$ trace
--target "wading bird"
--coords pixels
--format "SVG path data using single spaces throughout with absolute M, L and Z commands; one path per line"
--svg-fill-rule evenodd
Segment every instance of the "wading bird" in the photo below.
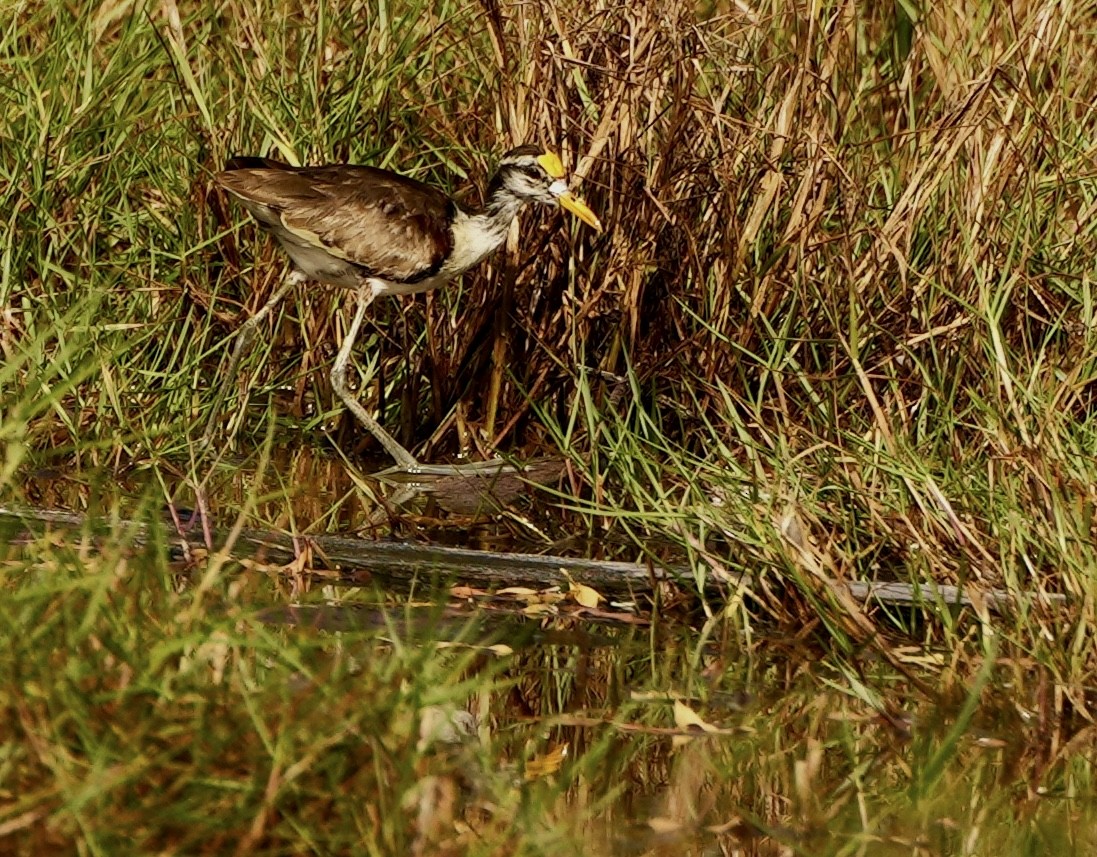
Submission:
M 227 371 L 203 437 L 209 442 L 225 396 L 232 385 L 242 356 L 260 325 L 294 285 L 309 281 L 357 291 L 357 309 L 331 369 L 331 386 L 345 405 L 396 461 L 397 469 L 410 473 L 453 473 L 501 466 L 499 462 L 457 466 L 431 466 L 421 464 L 369 414 L 348 387 L 346 377 L 351 354 L 369 305 L 378 295 L 418 293 L 443 286 L 485 258 L 503 243 L 512 221 L 528 202 L 561 206 L 598 231 L 602 225 L 592 210 L 569 190 L 561 160 L 553 153 L 529 144 L 506 152 L 488 186 L 484 208 L 476 211 L 465 210 L 443 192 L 411 178 L 382 169 L 348 164 L 296 167 L 263 157 L 233 157 L 214 180 L 243 204 L 260 226 L 274 236 L 291 258 L 294 268 L 265 305 L 240 327 Z

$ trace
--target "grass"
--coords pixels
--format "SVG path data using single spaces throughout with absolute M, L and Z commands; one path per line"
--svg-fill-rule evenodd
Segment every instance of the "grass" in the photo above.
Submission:
M 11 551 L 5 568 L 3 730 L 1 829 L 35 849 L 223 851 L 227 848 L 401 853 L 427 848 L 425 817 L 453 820 L 414 790 L 433 782 L 438 796 L 471 794 L 490 835 L 429 846 L 487 853 L 517 830 L 520 851 L 577 849 L 596 832 L 608 853 L 626 819 L 675 813 L 658 801 L 699 794 L 769 835 L 747 847 L 810 853 L 1056 853 L 1090 847 L 1089 691 L 1094 681 L 1094 377 L 1094 31 L 1088 4 L 1047 3 L 953 11 L 928 5 L 650 4 L 234 3 L 201 9 L 121 1 L 73 7 L 25 2 L 0 11 L 0 498 L 156 521 L 161 504 L 191 505 L 200 493 L 214 517 L 307 532 L 358 529 L 376 511 L 381 489 L 361 476 L 377 452 L 332 398 L 325 373 L 346 321 L 342 294 L 304 290 L 284 306 L 252 355 L 213 454 L 198 447 L 234 327 L 262 304 L 286 271 L 284 258 L 209 181 L 227 155 L 268 152 L 295 162 L 347 160 L 393 167 L 475 200 L 496 157 L 510 145 L 537 139 L 559 149 L 608 229 L 599 238 L 550 214 L 524 214 L 521 241 L 440 294 L 379 302 L 359 353 L 362 399 L 427 460 L 498 449 L 521 460 L 563 454 L 568 466 L 548 509 L 521 509 L 475 525 L 587 542 L 606 555 L 688 560 L 698 584 L 721 571 L 749 573 L 749 597 L 697 604 L 690 580 L 649 606 L 656 620 L 696 618 L 702 636 L 613 652 L 574 704 L 569 653 L 531 652 L 501 666 L 361 633 L 343 638 L 264 626 L 258 605 L 309 594 L 229 566 L 175 568 L 166 547 L 137 553 L 120 533 L 62 545 L 48 532 Z M 747 728 L 740 743 L 705 739 L 713 769 L 654 734 L 558 725 L 547 732 L 573 749 L 561 772 L 518 788 L 508 765 L 553 755 L 543 719 L 581 706 L 648 727 L 669 724 L 667 707 L 635 705 L 612 687 L 681 692 L 719 724 Z M 836 598 L 831 581 L 856 577 L 1010 590 L 1020 606 L 1007 616 L 926 608 L 922 617 L 866 610 Z M 415 723 L 435 704 L 469 707 L 470 694 L 492 708 L 487 749 L 419 750 Z M 395 517 L 396 535 L 470 521 L 430 508 Z M 914 738 L 902 744 L 875 717 L 896 708 L 914 716 Z M 743 686 L 759 701 L 743 715 L 723 716 L 717 700 Z M 1066 607 L 1047 607 L 1043 593 L 1068 593 Z M 459 768 L 478 772 L 473 787 L 451 779 Z M 788 658 L 767 655 L 775 628 Z
M 265 624 L 261 608 L 283 598 L 277 578 L 254 572 L 199 582 L 155 550 L 133 550 L 119 530 L 95 554 L 70 543 L 39 541 L 3 564 L 8 595 L 0 607 L 5 805 L 0 826 L 8 854 L 78 847 L 83 853 L 222 852 L 393 853 L 619 853 L 619 848 L 699 850 L 709 841 L 759 854 L 942 853 L 1084 853 L 1092 844 L 1091 730 L 1058 711 L 1051 677 L 1036 664 L 973 657 L 949 663 L 947 653 L 920 659 L 937 698 L 927 699 L 890 668 L 827 654 L 805 640 L 767 640 L 756 645 L 698 643 L 686 628 L 604 628 L 592 640 L 539 645 L 514 629 L 467 626 L 451 638 L 474 646 L 439 648 L 421 641 L 440 637 L 437 610 L 401 605 L 383 592 L 304 593 L 296 600 L 305 606 L 336 603 L 388 621 L 335 633 Z M 456 746 L 427 740 L 432 713 L 470 708 L 479 717 L 479 737 Z M 725 732 L 671 748 L 676 719 L 667 693 L 675 694 Z M 481 648 L 502 637 L 514 645 L 511 655 Z M 733 622 L 724 620 L 714 638 L 739 638 Z

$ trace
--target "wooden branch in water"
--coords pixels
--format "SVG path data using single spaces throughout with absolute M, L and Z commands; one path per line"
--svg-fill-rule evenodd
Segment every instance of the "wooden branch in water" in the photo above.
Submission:
M 340 580 L 351 585 L 378 579 L 405 587 L 418 579 L 453 578 L 484 588 L 499 586 L 567 586 L 570 579 L 605 593 L 634 594 L 648 592 L 661 581 L 693 586 L 693 571 L 683 566 L 656 567 L 634 562 L 595 560 L 557 556 L 495 552 L 331 535 L 308 536 L 306 541 L 280 532 L 243 529 L 229 551 L 230 559 L 261 557 L 274 564 L 291 564 L 303 540 L 340 575 Z M 1021 606 L 1019 597 L 1000 589 L 974 591 L 974 597 L 958 586 L 893 582 L 833 581 L 833 587 L 842 587 L 857 601 L 891 605 L 934 608 L 983 604 L 990 610 L 1002 611 Z M 110 522 L 63 511 L 0 507 L 0 522 L 33 522 L 90 528 L 97 532 L 121 531 L 139 545 L 149 542 L 149 525 L 131 521 Z M 1025 600 L 1037 606 L 1061 606 L 1067 601 L 1063 594 L 1030 593 Z M 710 575 L 706 588 L 716 592 L 750 585 L 749 576 L 718 582 Z M 198 531 L 175 535 L 176 544 L 185 539 L 187 550 L 205 548 Z M 214 531 L 214 548 L 223 549 L 229 534 L 223 531 Z

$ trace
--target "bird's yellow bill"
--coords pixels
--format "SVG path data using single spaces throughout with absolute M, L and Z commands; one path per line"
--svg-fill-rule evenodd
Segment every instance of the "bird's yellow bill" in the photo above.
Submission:
M 582 221 L 592 227 L 597 231 L 602 231 L 602 225 L 599 219 L 595 214 L 582 200 L 575 196 L 570 191 L 561 194 L 557 197 L 558 201 L 562 207 L 576 216 Z

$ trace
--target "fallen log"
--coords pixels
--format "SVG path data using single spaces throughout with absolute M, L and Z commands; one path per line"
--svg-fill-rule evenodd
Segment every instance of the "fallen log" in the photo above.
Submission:
M 662 581 L 694 587 L 695 573 L 687 566 L 488 551 L 324 534 L 297 538 L 281 532 L 244 528 L 233 531 L 214 530 L 212 534 L 212 548 L 235 560 L 260 558 L 269 563 L 290 566 L 305 543 L 339 581 L 352 586 L 375 580 L 405 587 L 421 579 L 453 579 L 482 588 L 568 586 L 572 581 L 589 586 L 603 594 L 625 597 L 651 592 Z M 1053 593 L 1028 593 L 1022 596 L 1000 589 L 970 590 L 949 584 L 829 580 L 829 584 L 858 602 L 913 607 L 941 608 L 983 606 L 998 612 L 1022 607 L 1022 602 L 1043 607 L 1064 605 L 1067 596 Z M 150 525 L 135 521 L 107 521 L 65 511 L 0 506 L 0 524 L 17 524 L 30 531 L 33 524 L 52 524 L 84 529 L 100 534 L 114 532 L 140 545 L 150 542 Z M 202 534 L 194 530 L 171 536 L 178 555 L 206 547 Z M 706 575 L 706 589 L 725 592 L 750 585 L 750 575 L 740 574 L 717 582 L 714 575 Z

